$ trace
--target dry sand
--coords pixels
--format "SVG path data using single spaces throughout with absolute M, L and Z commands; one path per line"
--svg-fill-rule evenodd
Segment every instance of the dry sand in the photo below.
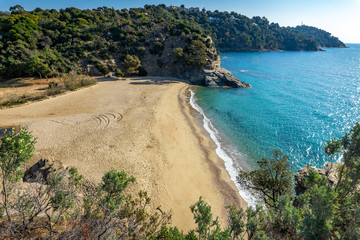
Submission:
M 155 209 L 160 204 L 162 210 L 172 211 L 173 224 L 186 231 L 195 226 L 189 206 L 197 201 L 200 195 L 211 205 L 215 216 L 219 216 L 222 223 L 226 222 L 225 205 L 234 204 L 242 207 L 246 206 L 225 169 L 224 164 L 214 151 L 214 144 L 194 120 L 195 112 L 187 103 L 186 95 L 189 84 L 182 82 L 157 78 L 140 78 L 115 81 L 103 81 L 94 86 L 42 101 L 14 108 L 0 110 L 0 127 L 19 125 L 27 127 L 37 137 L 36 152 L 32 164 L 41 158 L 60 161 L 66 166 L 75 166 L 89 180 L 99 182 L 104 172 L 112 168 L 125 170 L 130 174 L 136 176 L 137 180 L 132 190 L 144 189 L 150 194 Z

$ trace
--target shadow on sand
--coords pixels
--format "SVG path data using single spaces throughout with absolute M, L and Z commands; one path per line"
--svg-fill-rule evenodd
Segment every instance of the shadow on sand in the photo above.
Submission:
M 15 127 L 9 127 L 1 128 L 0 126 L 0 137 L 4 135 L 8 132 L 11 132 L 13 128 L 14 128 L 16 132 L 19 132 L 19 127 L 17 126 L 13 126 Z
M 111 77 L 99 77 L 95 79 L 99 82 L 103 82 L 114 81 L 122 80 L 121 78 Z
M 130 84 L 137 85 L 161 85 L 174 83 L 181 82 L 190 83 L 187 81 L 182 79 L 166 77 L 137 77 L 135 78 L 130 78 Z
M 119 81 L 125 80 L 126 79 L 130 80 L 130 84 L 137 85 L 161 85 L 174 83 L 181 82 L 190 83 L 187 81 L 182 79 L 167 77 L 159 77 L 148 76 L 144 77 L 130 77 L 126 78 L 106 77 L 100 77 L 95 79 L 99 82 Z

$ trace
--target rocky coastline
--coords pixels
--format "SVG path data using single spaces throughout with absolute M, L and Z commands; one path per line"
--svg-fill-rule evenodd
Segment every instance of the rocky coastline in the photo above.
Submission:
M 161 55 L 146 54 L 142 59 L 142 65 L 149 76 L 160 77 L 173 77 L 189 81 L 191 84 L 208 87 L 220 87 L 243 88 L 251 88 L 250 84 L 241 81 L 230 72 L 220 66 L 221 60 L 217 50 L 214 46 L 211 38 L 208 37 L 210 47 L 207 48 L 206 53 L 207 57 L 206 62 L 203 66 L 194 66 L 186 64 L 183 62 L 175 59 L 173 51 L 173 46 L 176 45 L 185 48 L 186 44 L 181 38 L 167 35 L 164 32 L 163 37 L 164 48 Z
M 330 164 L 332 163 L 327 164 L 324 168 L 316 168 L 309 165 L 306 166 L 297 171 L 295 175 L 295 191 L 296 195 L 299 195 L 305 192 L 306 188 L 304 180 L 305 176 L 309 175 L 310 168 L 313 168 L 316 172 L 322 176 L 326 177 L 331 185 L 336 185 L 338 181 L 337 177 L 338 169 L 344 164 L 337 162 L 334 163 Z

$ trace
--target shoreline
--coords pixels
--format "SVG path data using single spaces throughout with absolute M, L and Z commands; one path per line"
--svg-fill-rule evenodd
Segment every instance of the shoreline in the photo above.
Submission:
M 189 206 L 197 201 L 200 196 L 211 205 L 213 215 L 218 216 L 222 226 L 226 224 L 227 219 L 225 206 L 231 204 L 244 207 L 248 204 L 243 200 L 225 168 L 223 160 L 219 158 L 215 151 L 217 145 L 208 138 L 197 124 L 185 94 L 189 86 L 186 82 L 176 79 L 146 77 L 114 81 L 100 82 L 96 85 L 42 101 L 13 108 L 0 110 L 0 126 L 10 126 L 17 125 L 26 126 L 38 140 L 33 160 L 26 165 L 30 166 L 41 158 L 61 161 L 64 166 L 76 166 L 84 177 L 96 183 L 100 181 L 103 173 L 113 167 L 119 170 L 123 169 L 138 179 L 128 190 L 134 193 L 141 189 L 146 190 L 151 198 L 154 209 L 160 205 L 163 211 L 172 211 L 174 225 L 185 231 L 196 227 Z
M 234 157 L 234 152 L 235 150 L 238 157 L 240 155 L 238 151 L 234 149 L 231 151 L 223 146 L 224 142 L 220 134 L 209 118 L 205 114 L 200 106 L 196 103 L 194 90 L 188 89 L 191 95 L 189 99 L 189 103 L 192 108 L 200 115 L 200 119 L 196 123 L 202 127 L 206 136 L 215 144 L 213 149 L 221 160 L 224 162 L 224 167 L 228 173 L 232 182 L 234 183 L 242 199 L 246 202 L 248 206 L 252 206 L 255 207 L 257 203 L 256 197 L 249 191 L 243 188 L 238 184 L 237 179 L 239 169 L 248 169 L 245 162 L 241 163 L 235 162 Z M 242 158 L 241 161 L 245 161 Z M 201 125 L 200 120 L 202 123 Z

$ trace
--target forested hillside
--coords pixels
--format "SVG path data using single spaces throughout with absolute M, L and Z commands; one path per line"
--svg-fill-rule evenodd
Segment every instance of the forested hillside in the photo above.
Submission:
M 312 37 L 306 36 L 293 28 L 284 28 L 275 23 L 271 23 L 265 18 L 255 17 L 251 19 L 236 13 L 200 10 L 196 8 L 174 7 L 168 7 L 164 5 L 146 5 L 142 8 L 123 9 L 119 10 L 103 7 L 91 10 L 82 10 L 74 8 L 43 10 L 38 8 L 33 11 L 26 11 L 19 5 L 10 8 L 9 12 L 0 12 L 0 78 L 4 79 L 27 76 L 49 77 L 72 71 L 92 75 L 106 75 L 110 73 L 117 76 L 130 75 L 143 75 L 170 76 L 184 78 L 204 78 L 201 68 L 213 69 L 219 65 L 218 54 L 214 46 L 221 50 L 236 51 L 300 50 L 319 51 L 319 44 Z
M 256 17 L 250 18 L 234 12 L 229 13 L 216 11 L 204 11 L 194 12 L 184 15 L 188 18 L 193 19 L 211 34 L 217 48 L 223 51 L 263 51 L 284 50 L 295 51 L 299 50 L 314 51 L 320 50 L 317 42 L 309 37 L 302 34 L 289 27 L 281 27 L 276 23 L 271 23 L 264 17 Z
M 163 14 L 164 7 L 149 6 L 145 8 L 116 10 L 105 7 L 92 10 L 83 10 L 72 8 L 58 10 L 46 10 L 36 9 L 30 12 L 26 11 L 21 6 L 11 7 L 10 12 L 0 13 L 1 54 L 0 59 L 0 75 L 7 78 L 25 76 L 31 76 L 48 77 L 73 70 L 78 72 L 94 75 L 108 74 L 112 72 L 119 76 L 128 75 L 147 75 L 143 62 L 151 55 L 152 59 L 151 64 L 155 62 L 155 66 L 146 66 L 149 68 L 166 67 L 163 52 L 165 48 L 170 49 L 166 56 L 184 65 L 195 67 L 203 66 L 208 58 L 216 58 L 216 52 L 211 42 L 195 22 L 189 22 L 169 17 Z M 182 36 L 174 38 L 174 34 Z
M 344 43 L 340 41 L 337 37 L 332 36 L 331 33 L 325 31 L 314 27 L 303 25 L 299 26 L 298 25 L 295 29 L 300 33 L 304 35 L 308 36 L 314 39 L 320 46 L 321 47 L 329 47 L 342 48 L 346 47 Z
M 299 26 L 295 28 L 291 27 L 281 27 L 276 23 L 270 23 L 268 19 L 264 17 L 257 17 L 249 18 L 243 15 L 233 12 L 205 11 L 205 8 L 201 11 L 186 11 L 186 8 L 183 14 L 187 20 L 194 20 L 202 26 L 207 32 L 211 34 L 217 48 L 221 50 L 230 51 L 261 51 L 282 50 L 295 51 L 299 50 L 314 51 L 319 50 L 319 47 L 345 47 L 345 44 L 341 42 L 338 38 L 331 36 L 331 34 L 318 28 L 307 26 Z

